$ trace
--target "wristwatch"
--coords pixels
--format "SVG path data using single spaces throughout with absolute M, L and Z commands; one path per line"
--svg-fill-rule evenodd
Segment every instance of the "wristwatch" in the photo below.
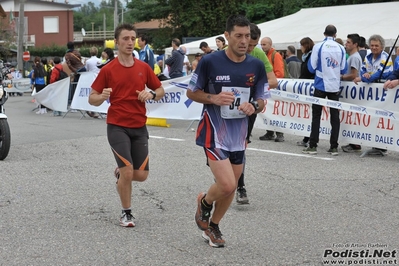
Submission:
M 259 105 L 257 101 L 251 101 L 250 104 L 252 104 L 256 112 L 257 110 L 258 112 L 259 106 Z
M 153 100 L 156 98 L 156 93 L 153 91 L 152 90 L 148 91 L 153 95 L 152 101 Z

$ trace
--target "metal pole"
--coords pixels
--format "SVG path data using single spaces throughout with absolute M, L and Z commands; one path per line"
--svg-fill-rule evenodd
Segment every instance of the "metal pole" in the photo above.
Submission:
M 24 6 L 25 0 L 20 0 L 19 13 L 19 20 L 18 18 L 19 23 L 18 28 L 18 42 L 17 55 L 17 59 L 18 69 L 22 69 L 24 74 L 25 72 L 23 68 L 23 60 L 22 55 L 23 55 L 24 35 Z
M 118 24 L 118 0 L 115 0 L 114 15 L 114 32 Z
M 104 41 L 106 38 L 106 16 L 104 12 L 103 14 L 103 33 Z

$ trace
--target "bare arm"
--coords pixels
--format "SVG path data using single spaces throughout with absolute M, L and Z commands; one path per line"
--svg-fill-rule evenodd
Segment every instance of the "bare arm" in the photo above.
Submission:
M 190 71 L 191 70 L 191 66 L 189 62 L 185 62 L 184 64 L 186 65 L 187 71 Z
M 193 61 L 192 64 L 192 72 L 194 72 L 197 66 L 198 62 L 197 61 Z
M 187 90 L 187 97 L 197 102 L 205 104 L 213 104 L 221 106 L 224 105 L 230 105 L 234 102 L 235 98 L 233 92 L 223 92 L 223 91 L 218 94 L 212 94 L 206 93 L 202 90 L 198 90 L 194 92 L 190 90 Z M 261 98 L 257 100 L 259 107 L 260 108 L 256 111 L 254 106 L 248 102 L 241 103 L 237 110 L 243 111 L 248 116 L 253 114 L 253 113 L 262 111 L 264 107 L 264 102 Z
M 97 91 L 92 89 L 92 90 L 89 96 L 89 104 L 96 106 L 100 106 L 106 99 L 108 99 L 112 91 L 112 88 L 105 88 L 102 93 L 97 92 Z
M 259 106 L 258 110 L 257 110 L 253 113 L 259 113 L 264 109 L 265 105 L 265 101 L 262 99 L 258 99 L 255 101 L 257 101 Z
M 357 76 L 358 78 L 358 71 L 357 69 L 352 67 L 350 72 L 349 74 L 345 74 L 341 76 L 341 80 L 348 81 L 353 81 Z
M 255 109 L 255 108 L 251 103 L 247 102 L 242 103 L 238 108 L 238 110 L 240 110 L 244 112 L 245 114 L 249 116 L 253 114 L 261 112 L 264 108 L 265 104 L 263 99 L 257 99 L 256 101 L 258 104 L 258 109 Z
M 165 94 L 164 88 L 162 86 L 153 91 L 156 93 L 156 96 L 154 100 L 157 101 L 163 98 Z
M 187 97 L 196 102 L 198 102 L 204 104 L 213 104 L 221 106 L 222 105 L 229 105 L 234 102 L 234 96 L 232 92 L 221 92 L 218 94 L 213 94 L 207 93 L 201 90 L 198 90 L 194 92 L 188 89 L 187 92 Z
M 399 79 L 395 79 L 397 80 L 389 80 L 385 82 L 383 86 L 384 90 L 391 89 L 392 89 L 399 85 Z
M 147 100 L 152 100 L 157 101 L 164 97 L 165 91 L 164 93 L 164 89 L 162 86 L 154 90 L 155 94 L 156 92 L 156 96 L 153 100 L 153 94 L 148 91 L 144 90 L 140 91 L 136 90 L 136 92 L 138 95 L 138 100 L 142 101 L 143 102 Z
M 268 74 L 267 72 L 267 76 L 269 87 L 272 88 L 277 88 L 278 84 L 278 82 L 276 77 L 274 73 L 275 72 L 269 72 Z

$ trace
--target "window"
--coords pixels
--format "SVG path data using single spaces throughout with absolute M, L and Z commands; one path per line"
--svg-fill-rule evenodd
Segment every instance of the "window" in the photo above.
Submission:
M 44 28 L 43 32 L 46 33 L 59 33 L 59 17 L 43 17 L 43 22 Z

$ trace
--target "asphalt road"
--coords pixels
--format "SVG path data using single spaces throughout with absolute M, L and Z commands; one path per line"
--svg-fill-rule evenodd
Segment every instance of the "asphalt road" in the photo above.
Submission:
M 35 115 L 29 94 L 22 97 L 11 97 L 5 106 L 12 134 L 12 146 L 8 157 L 0 163 L 0 265 L 303 265 L 329 265 L 335 259 L 344 261 L 342 265 L 356 264 L 373 265 L 387 261 L 384 265 L 399 265 L 399 216 L 398 153 L 391 151 L 387 157 L 369 156 L 360 159 L 359 154 L 340 154 L 334 158 L 327 153 L 328 141 L 321 142 L 316 156 L 303 155 L 300 147 L 295 145 L 301 136 L 286 135 L 284 143 L 257 140 L 264 131 L 254 128 L 252 141 L 247 152 L 246 183 L 250 204 L 242 206 L 233 203 L 220 225 L 227 245 L 220 249 L 211 248 L 203 239 L 194 222 L 197 193 L 206 190 L 214 180 L 206 164 L 203 150 L 194 143 L 194 132 L 186 130 L 191 121 L 169 120 L 170 128 L 149 126 L 150 138 L 150 176 L 146 182 L 134 184 L 132 208 L 136 224 L 136 228 L 123 228 L 118 225 L 120 206 L 113 175 L 115 163 L 106 139 L 106 125 L 104 119 L 82 118 L 80 113 L 69 113 L 65 118 L 48 115 Z

